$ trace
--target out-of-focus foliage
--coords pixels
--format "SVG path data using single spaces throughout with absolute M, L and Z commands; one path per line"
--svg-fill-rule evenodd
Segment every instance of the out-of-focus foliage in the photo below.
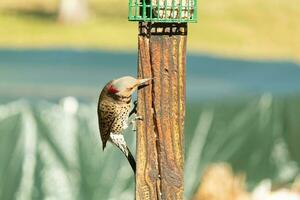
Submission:
M 299 200 L 300 198 L 299 184 L 300 184 L 299 180 L 297 180 L 293 183 L 289 185 L 273 186 L 270 180 L 266 179 L 260 182 L 255 188 L 252 192 L 247 191 L 243 174 L 234 174 L 231 169 L 228 165 L 221 163 L 217 163 L 219 164 L 214 164 L 208 167 L 204 172 L 202 180 L 197 192 L 193 198 L 193 200 Z
M 132 200 L 134 195 L 134 184 L 132 172 L 126 160 L 121 153 L 110 145 L 104 152 L 102 151 L 96 116 L 96 103 L 100 89 L 108 80 L 125 75 L 134 75 L 136 68 L 136 54 L 114 53 L 95 51 L 58 51 L 0 50 L 0 199 L 7 200 L 16 198 L 23 199 L 113 199 Z M 290 184 L 299 173 L 300 160 L 298 154 L 300 145 L 298 115 L 300 111 L 300 69 L 295 63 L 287 62 L 253 61 L 226 59 L 212 57 L 189 55 L 187 70 L 187 104 L 185 136 L 185 199 L 190 199 L 197 190 L 204 170 L 212 163 L 226 162 L 231 165 L 235 173 L 244 173 L 248 189 L 254 188 L 262 180 L 268 178 L 272 180 L 275 186 Z M 133 150 L 135 134 L 129 131 L 126 136 Z M 74 96 L 77 98 L 63 98 L 67 96 Z
M 33 104 L 24 100 L 16 101 L 0 105 L 0 112 L 1 147 L 0 156 L 0 199 L 12 199 L 16 197 L 23 199 L 40 199 L 50 197 L 57 199 L 118 199 L 131 200 L 134 195 L 134 178 L 128 163 L 121 153 L 110 145 L 108 149 L 102 153 L 98 131 L 95 103 L 78 103 L 76 99 L 69 97 L 61 100 L 58 104 L 45 101 L 38 101 Z M 289 122 L 294 122 L 299 119 L 292 114 L 300 109 L 299 104 L 293 106 L 293 111 L 288 111 L 286 101 L 268 94 L 250 99 L 228 103 L 217 102 L 206 104 L 188 104 L 186 132 L 185 193 L 187 199 L 191 198 L 196 191 L 204 169 L 211 163 L 224 161 L 230 163 L 235 171 L 244 173 L 247 178 L 248 186 L 253 187 L 263 179 L 268 178 L 279 184 L 284 184 L 292 182 L 299 172 L 299 159 L 292 156 L 290 149 L 299 151 L 299 142 L 288 142 L 285 137 L 294 137 L 296 141 L 300 141 L 299 135 L 294 133 L 284 119 L 289 116 Z M 134 134 L 128 132 L 126 136 L 134 150 L 133 140 Z
M 192 127 L 196 125 L 195 131 L 189 132 L 186 135 L 187 158 L 186 159 L 186 189 L 187 194 L 196 189 L 194 184 L 198 179 L 202 171 L 206 168 L 208 163 L 225 161 L 230 163 L 235 171 L 242 172 L 246 172 L 247 179 L 249 188 L 253 188 L 259 181 L 265 178 L 270 178 L 278 184 L 283 184 L 291 182 L 299 173 L 299 159 L 292 156 L 292 150 L 295 149 L 299 150 L 300 135 L 295 133 L 293 129 L 288 123 L 295 123 L 298 119 L 292 114 L 300 109 L 300 104 L 293 104 L 293 111 L 287 109 L 290 107 L 289 101 L 299 101 L 299 97 L 281 98 L 275 98 L 270 94 L 265 94 L 261 96 L 240 101 L 237 100 L 229 102 L 207 103 L 201 105 L 191 104 L 188 112 L 199 113 L 197 117 L 193 116 L 187 117 L 187 127 Z M 291 137 L 298 141 L 293 142 L 289 142 L 284 138 Z M 193 173 L 198 175 L 189 177 Z M 289 122 L 285 121 L 288 115 Z
M 217 0 L 199 0 L 199 18 L 197 24 L 191 24 L 189 28 L 189 51 L 206 52 L 237 57 L 266 58 L 300 58 L 300 37 L 300 28 L 299 24 L 300 12 L 299 0 L 229 0 L 225 1 Z M 68 25 L 64 25 L 57 23 L 58 0 L 1 0 L 0 5 L 0 24 L 6 29 L 0 29 L 0 42 L 1 46 L 17 47 L 55 47 L 97 48 L 131 50 L 136 49 L 137 23 L 127 22 L 127 10 L 128 2 L 125 0 L 89 0 L 90 19 L 85 23 L 78 26 Z
M 96 120 L 95 104 L 81 104 L 77 113 L 75 100 L 70 101 L 67 97 L 58 104 L 54 104 L 42 101 L 32 106 L 27 101 L 21 100 L 2 105 L 0 107 L 1 114 L 0 119 L 1 140 L 0 163 L 0 199 L 6 200 L 18 198 L 21 199 L 45 199 L 49 198 L 60 199 L 117 199 L 121 196 L 125 199 L 133 199 L 134 194 L 133 190 L 134 178 L 131 170 L 120 152 L 109 147 L 105 152 L 102 153 Z M 128 134 L 130 142 L 134 134 Z
M 245 186 L 245 177 L 241 174 L 234 174 L 229 166 L 225 164 L 217 163 L 219 164 L 214 164 L 208 167 L 205 170 L 198 189 L 192 200 L 251 200 Z

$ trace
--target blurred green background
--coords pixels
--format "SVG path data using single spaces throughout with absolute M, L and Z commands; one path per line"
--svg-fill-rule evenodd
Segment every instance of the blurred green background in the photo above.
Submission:
M 129 200 L 134 198 L 134 182 L 130 168 L 120 152 L 109 145 L 106 151 L 102 151 L 98 129 L 96 113 L 96 105 L 99 92 L 108 80 L 125 75 L 136 75 L 137 66 L 137 23 L 127 22 L 127 1 L 117 0 L 102 0 L 78 1 L 77 7 L 68 0 L 1 0 L 0 5 L 0 194 L 0 200 L 23 199 L 120 199 Z M 300 12 L 300 0 L 226 0 L 199 0 L 199 15 L 198 24 L 189 24 L 187 67 L 187 107 L 185 133 L 185 199 L 191 199 L 199 186 L 204 169 L 212 163 L 228 162 L 235 171 L 246 174 L 247 188 L 251 190 L 264 179 L 271 179 L 275 187 L 290 185 L 299 175 L 300 128 L 299 123 L 300 103 L 300 67 L 297 63 L 300 57 L 300 28 L 299 24 Z M 135 146 L 135 134 L 128 131 L 126 136 L 133 150 Z
M 300 28 L 299 24 L 300 12 L 299 0 L 229 0 L 225 1 L 219 0 L 200 0 L 198 8 L 198 23 L 189 25 L 189 40 L 188 47 L 189 51 L 211 53 L 235 57 L 300 59 Z M 82 11 L 88 13 L 86 19 L 79 25 L 57 23 L 60 13 L 60 0 L 1 0 L 0 7 L 0 22 L 2 26 L 0 30 L 0 43 L 2 46 L 17 47 L 39 47 L 43 48 L 52 47 L 91 48 L 99 48 L 113 50 L 128 50 L 135 51 L 136 47 L 136 41 L 137 27 L 136 23 L 127 22 L 128 2 L 121 0 L 80 0 L 87 4 L 87 11 Z

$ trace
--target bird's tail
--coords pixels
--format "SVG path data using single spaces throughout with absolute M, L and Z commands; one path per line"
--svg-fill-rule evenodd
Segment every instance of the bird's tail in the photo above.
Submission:
M 119 134 L 117 135 L 113 135 L 111 134 L 110 138 L 111 142 L 119 148 L 123 153 L 126 157 L 134 173 L 136 172 L 136 163 L 134 158 L 127 145 L 123 135 Z
M 128 161 L 131 166 L 132 169 L 135 174 L 136 172 L 136 163 L 135 159 L 131 153 L 127 145 L 128 156 L 127 154 L 127 156 L 125 155 Z

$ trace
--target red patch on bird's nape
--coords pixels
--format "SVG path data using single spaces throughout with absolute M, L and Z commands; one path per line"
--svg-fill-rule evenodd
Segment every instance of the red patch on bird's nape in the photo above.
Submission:
M 112 94 L 115 94 L 119 92 L 119 90 L 118 90 L 114 87 L 111 85 L 108 87 L 108 92 Z

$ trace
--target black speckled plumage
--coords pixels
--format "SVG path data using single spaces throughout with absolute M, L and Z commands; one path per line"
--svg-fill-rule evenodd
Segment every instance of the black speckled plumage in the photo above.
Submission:
M 108 141 L 112 142 L 115 145 L 123 152 L 129 161 L 134 171 L 135 171 L 135 161 L 131 153 L 128 148 L 126 143 L 123 137 L 116 136 L 118 135 L 122 135 L 124 130 L 127 126 L 129 114 L 131 106 L 131 95 L 128 97 L 122 98 L 112 95 L 108 93 L 108 87 L 110 84 L 109 82 L 103 89 L 100 95 L 98 103 L 98 120 L 103 150 L 104 150 Z
M 103 146 L 103 150 L 104 150 L 108 141 L 109 141 L 120 149 L 124 154 L 128 160 L 134 172 L 136 167 L 135 159 L 129 150 L 123 135 L 124 130 L 128 127 L 128 120 L 130 112 L 131 106 L 131 99 L 132 93 L 136 90 L 138 86 L 142 85 L 152 78 L 141 79 L 137 79 L 129 76 L 125 76 L 118 79 L 113 80 L 106 84 L 102 90 L 99 97 L 98 106 L 97 113 L 98 111 L 98 120 L 100 133 Z

